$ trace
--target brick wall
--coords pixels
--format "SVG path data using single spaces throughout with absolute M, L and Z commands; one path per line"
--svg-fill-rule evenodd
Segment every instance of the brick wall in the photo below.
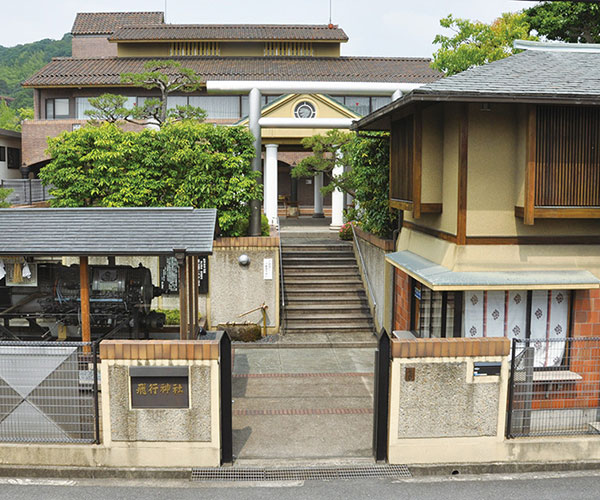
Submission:
M 103 36 L 90 37 L 82 36 L 77 36 L 72 38 L 72 58 L 87 58 L 110 57 L 117 57 L 117 44 L 109 42 L 107 37 Z
M 408 275 L 396 268 L 394 268 L 394 310 L 393 314 L 394 320 L 394 330 L 410 330 L 410 279 Z

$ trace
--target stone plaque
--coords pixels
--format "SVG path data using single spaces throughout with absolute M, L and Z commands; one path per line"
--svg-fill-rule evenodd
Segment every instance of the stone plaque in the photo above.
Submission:
M 187 367 L 130 367 L 131 409 L 172 408 L 189 408 L 189 379 Z

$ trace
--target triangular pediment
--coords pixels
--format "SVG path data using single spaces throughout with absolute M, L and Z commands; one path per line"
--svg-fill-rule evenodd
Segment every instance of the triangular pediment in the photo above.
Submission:
M 283 96 L 272 102 L 264 106 L 261 110 L 261 118 L 294 118 L 296 109 L 300 104 L 305 102 L 309 103 L 314 107 L 315 113 L 314 118 L 349 118 L 355 120 L 362 118 L 348 108 L 331 97 L 323 94 L 289 94 Z M 248 116 L 237 122 L 237 125 L 248 125 Z

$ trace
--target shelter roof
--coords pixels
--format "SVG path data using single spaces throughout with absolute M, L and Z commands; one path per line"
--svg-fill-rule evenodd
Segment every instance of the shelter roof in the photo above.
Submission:
M 494 271 L 453 271 L 446 267 L 431 261 L 409 251 L 405 250 L 387 254 L 386 259 L 389 263 L 402 270 L 418 281 L 435 291 L 478 289 L 484 290 L 491 289 L 507 290 L 514 289 L 583 289 L 600 288 L 600 280 L 587 270 L 572 270 Z
M 0 248 L 0 255 L 23 256 L 128 255 L 172 255 L 174 249 L 184 249 L 188 255 L 211 255 L 215 233 L 217 209 L 169 208 L 62 208 L 52 209 L 44 208 L 39 209 L 0 209 L 0 226 L 2 230 L 2 244 Z
M 329 41 L 344 42 L 348 41 L 348 37 L 344 31 L 337 26 L 331 28 L 327 25 L 272 25 L 232 24 L 228 25 L 208 24 L 163 24 L 147 25 L 140 26 L 125 26 L 116 30 L 108 40 L 115 41 L 143 41 L 200 40 L 223 41 L 227 40 L 262 41 Z
M 574 103 L 579 104 L 600 104 L 600 51 L 595 52 L 548 50 L 527 50 L 518 54 L 444 78 L 429 83 L 417 89 L 359 121 L 354 128 L 389 128 L 380 118 L 396 110 L 415 102 L 424 101 L 485 101 Z
M 77 14 L 71 31 L 72 35 L 110 35 L 117 29 L 125 26 L 134 25 L 138 26 L 147 24 L 156 25 L 160 23 L 164 23 L 164 12 L 87 12 Z
M 430 68 L 430 60 L 425 58 L 351 57 L 182 57 L 165 59 L 178 61 L 185 67 L 193 69 L 204 80 L 228 80 L 313 81 L 430 83 L 440 78 L 440 73 Z M 70 86 L 121 86 L 121 74 L 129 72 L 143 72 L 146 61 L 158 59 L 117 57 L 113 58 L 78 59 L 72 58 L 56 58 L 22 84 L 27 87 Z

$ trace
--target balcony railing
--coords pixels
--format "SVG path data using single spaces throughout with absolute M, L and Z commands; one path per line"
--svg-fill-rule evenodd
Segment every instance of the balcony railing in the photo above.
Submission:
M 11 189 L 12 191 L 8 196 L 6 201 L 14 205 L 30 205 L 34 203 L 47 201 L 53 197 L 48 193 L 52 186 L 43 186 L 40 179 L 8 179 L 6 180 L 0 180 L 0 188 Z

